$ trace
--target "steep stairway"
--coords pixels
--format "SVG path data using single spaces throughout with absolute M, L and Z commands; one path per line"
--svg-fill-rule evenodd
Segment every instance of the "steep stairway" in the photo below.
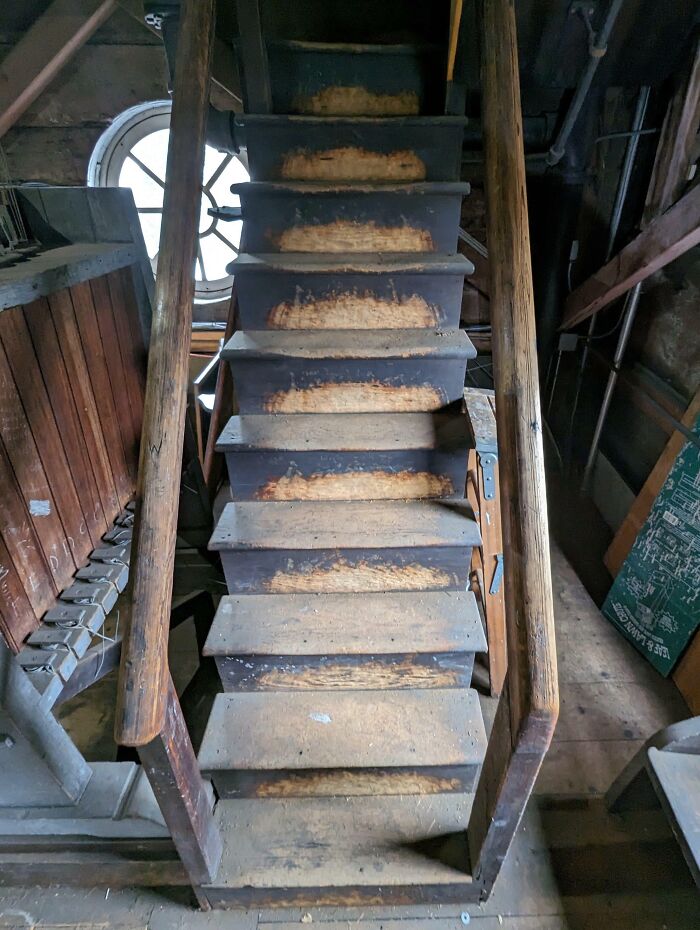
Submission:
M 444 60 L 440 49 L 401 45 L 353 46 L 289 42 L 267 44 L 274 114 L 246 114 L 237 119 L 247 138 L 252 182 L 231 189 L 243 212 L 245 250 L 230 267 L 236 277 L 239 327 L 222 352 L 232 371 L 237 408 L 217 446 L 226 456 L 232 500 L 224 509 L 209 546 L 221 555 L 229 594 L 222 599 L 204 651 L 216 660 L 224 690 L 216 699 L 198 757 L 201 770 L 213 780 L 226 847 L 219 876 L 204 890 L 213 907 L 468 900 L 472 883 L 465 828 L 487 741 L 478 696 L 470 686 L 474 656 L 487 645 L 469 580 L 471 551 L 481 541 L 474 515 L 464 497 L 469 440 L 462 403 L 466 364 L 477 353 L 458 324 L 463 280 L 472 265 L 456 253 L 461 199 L 470 189 L 460 179 L 463 118 L 442 115 Z

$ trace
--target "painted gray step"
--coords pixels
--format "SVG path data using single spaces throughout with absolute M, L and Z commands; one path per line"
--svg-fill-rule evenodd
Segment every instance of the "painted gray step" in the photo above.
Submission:
M 430 412 L 461 400 L 467 360 L 477 354 L 464 331 L 408 330 L 369 330 L 360 339 L 354 330 L 320 331 L 252 331 L 236 333 L 222 351 L 222 357 L 231 363 L 240 413 L 337 413 Z
M 388 690 L 384 691 L 315 691 L 230 693 L 216 696 L 199 753 L 200 769 L 212 779 L 220 796 L 285 793 L 298 795 L 428 793 L 472 790 L 487 745 L 478 694 L 470 689 Z
M 472 548 L 481 541 L 471 508 L 466 502 L 396 501 L 366 502 L 295 501 L 291 502 L 239 502 L 226 505 L 208 547 L 220 553 L 229 593 L 268 593 L 466 589 Z
M 222 861 L 216 880 L 203 890 L 214 908 L 274 906 L 350 905 L 430 901 L 463 903 L 478 898 L 479 888 L 467 871 L 469 859 L 466 831 L 471 805 L 469 795 L 437 795 L 418 804 L 415 797 L 298 798 L 219 801 L 216 814 L 224 842 Z
M 473 273 L 474 267 L 465 257 L 427 254 L 350 254 L 287 253 L 260 255 L 241 254 L 226 269 L 236 277 L 241 329 L 246 330 L 274 329 L 287 330 L 414 328 L 455 329 L 459 327 L 464 277 Z
M 369 594 L 313 594 L 225 596 L 220 602 L 203 653 L 215 657 L 225 691 L 337 689 L 356 690 L 466 687 L 470 686 L 475 652 L 486 652 L 486 639 L 473 592 L 462 591 L 445 592 L 408 592 Z
M 253 115 L 241 114 L 234 119 L 234 131 L 237 141 L 246 145 L 251 179 L 258 181 L 310 180 L 403 182 L 432 181 L 456 181 L 460 179 L 461 156 L 466 118 L 457 116 L 423 117 L 362 117 L 330 118 L 319 116 Z
M 281 40 L 268 40 L 266 44 L 272 96 L 272 109 L 275 113 L 341 116 L 371 115 L 377 117 L 425 113 L 440 114 L 444 106 L 444 51 L 437 45 L 395 44 L 347 44 Z
M 233 500 L 326 500 L 462 498 L 465 490 L 469 439 L 468 419 L 461 412 L 454 414 L 343 414 L 251 415 L 231 417 L 215 448 L 225 454 Z
M 248 252 L 365 252 L 407 252 L 452 254 L 456 252 L 462 197 L 469 193 L 469 184 L 432 182 L 399 185 L 358 183 L 338 185 L 309 182 L 286 183 L 249 182 L 232 186 L 233 195 L 239 197 L 245 228 L 245 245 Z M 226 220 L 228 209 L 222 208 L 217 214 Z M 234 206 L 231 218 L 239 219 L 238 208 Z

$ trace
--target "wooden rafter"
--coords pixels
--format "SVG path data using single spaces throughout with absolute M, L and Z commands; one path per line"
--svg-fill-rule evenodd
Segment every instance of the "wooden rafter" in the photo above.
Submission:
M 607 264 L 572 292 L 566 301 L 564 318 L 560 328 L 568 329 L 580 323 L 607 306 L 613 301 L 700 242 L 700 186 L 696 186 L 670 209 L 652 222 L 631 242 Z

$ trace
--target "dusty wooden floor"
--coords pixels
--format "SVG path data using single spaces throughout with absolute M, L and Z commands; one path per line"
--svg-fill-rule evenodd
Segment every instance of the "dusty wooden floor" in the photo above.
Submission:
M 59 887 L 48 889 L 3 889 L 0 899 L 0 927 L 96 930 L 149 930 L 217 928 L 236 930 L 288 930 L 310 925 L 320 930 L 340 930 L 358 925 L 369 930 L 451 930 L 471 923 L 479 930 L 694 930 L 700 929 L 700 898 L 666 822 L 658 811 L 615 818 L 607 813 L 600 797 L 644 739 L 663 726 L 690 715 L 672 683 L 662 679 L 603 619 L 566 560 L 555 546 L 552 556 L 561 693 L 561 714 L 555 740 L 541 773 L 536 791 L 489 903 L 462 908 L 452 906 L 241 912 L 201 914 L 192 910 L 186 892 L 120 891 L 97 888 L 88 891 Z M 83 707 L 81 727 L 88 725 Z

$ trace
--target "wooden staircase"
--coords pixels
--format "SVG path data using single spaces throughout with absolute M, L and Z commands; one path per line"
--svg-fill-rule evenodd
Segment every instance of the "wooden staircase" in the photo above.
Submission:
M 204 651 L 216 659 L 226 694 L 217 696 L 199 754 L 201 771 L 212 780 L 232 844 L 207 895 L 215 906 L 287 903 L 368 903 L 374 900 L 443 897 L 448 885 L 462 898 L 469 871 L 467 851 L 453 859 L 429 838 L 465 830 L 473 791 L 487 745 L 479 698 L 470 685 L 475 653 L 486 651 L 485 635 L 469 583 L 470 551 L 481 541 L 474 515 L 464 497 L 469 443 L 462 398 L 467 361 L 477 353 L 458 325 L 463 279 L 473 266 L 456 252 L 461 199 L 470 189 L 459 181 L 462 119 L 410 112 L 410 121 L 391 115 L 404 97 L 379 91 L 390 69 L 395 88 L 415 82 L 415 57 L 385 46 L 361 50 L 295 45 L 294 62 L 303 76 L 313 67 L 315 98 L 325 100 L 323 118 L 297 104 L 295 114 L 251 116 L 250 183 L 232 188 L 243 208 L 245 253 L 234 262 L 241 325 L 221 354 L 231 366 L 238 409 L 218 443 L 227 460 L 232 502 L 225 506 L 209 546 L 220 554 L 230 595 L 222 600 Z M 346 115 L 336 75 L 360 67 L 373 109 Z M 426 148 L 430 132 L 444 133 L 447 145 Z M 305 99 L 301 86 L 285 100 Z
M 454 60 L 465 53 L 459 4 L 444 4 L 445 47 L 406 44 L 399 19 L 419 5 L 396 5 L 396 46 L 267 41 L 258 0 L 236 0 L 246 114 L 234 120 L 245 135 L 252 181 L 232 193 L 244 216 L 243 253 L 234 264 L 238 299 L 236 330 L 225 348 L 238 406 L 220 441 L 233 489 L 210 544 L 221 556 L 228 586 L 206 644 L 223 682 L 196 760 L 167 664 L 167 625 L 190 324 L 194 248 L 214 20 L 213 0 L 183 0 L 176 67 L 166 196 L 151 338 L 132 563 L 133 611 L 123 644 L 116 732 L 118 743 L 137 748 L 183 868 L 162 862 L 172 884 L 186 876 L 203 908 L 463 902 L 487 899 L 516 832 L 557 721 L 558 703 L 515 23 L 512 0 L 484 0 L 480 28 L 491 302 L 503 520 L 508 669 L 487 744 L 478 696 L 470 687 L 474 655 L 487 645 L 467 582 L 471 553 L 480 536 L 464 492 L 468 448 L 462 404 L 465 369 L 475 350 L 458 327 L 462 281 L 472 266 L 455 255 L 461 199 L 469 190 L 459 177 L 465 92 Z M 142 861 L 132 856 L 118 868 L 124 882 L 141 873 Z

